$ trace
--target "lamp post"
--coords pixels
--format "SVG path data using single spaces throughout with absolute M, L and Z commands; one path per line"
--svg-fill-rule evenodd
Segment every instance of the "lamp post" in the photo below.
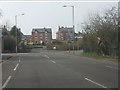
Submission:
M 26 15 L 24 14 L 18 14 L 20 15 L 15 15 L 15 20 L 16 32 L 16 54 L 17 52 L 17 17 L 21 15 Z
M 73 53 L 75 53 L 75 31 L 74 18 L 74 6 L 70 6 L 72 9 L 72 21 L 74 34 L 73 35 Z M 65 5 L 64 5 L 63 7 L 69 7 Z

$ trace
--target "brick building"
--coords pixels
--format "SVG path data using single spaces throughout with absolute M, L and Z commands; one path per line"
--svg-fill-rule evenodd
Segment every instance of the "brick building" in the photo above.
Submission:
M 32 30 L 32 40 L 33 44 L 43 44 L 41 45 L 46 44 L 50 44 L 52 39 L 52 29 L 50 28 L 35 28 L 33 29 Z
M 33 37 L 30 35 L 22 35 L 22 41 L 23 41 L 25 45 L 33 42 L 32 41 L 31 39 Z
M 73 27 L 62 27 L 64 26 L 60 27 L 60 25 L 56 34 L 56 39 L 60 41 L 65 41 L 74 40 L 74 32 Z

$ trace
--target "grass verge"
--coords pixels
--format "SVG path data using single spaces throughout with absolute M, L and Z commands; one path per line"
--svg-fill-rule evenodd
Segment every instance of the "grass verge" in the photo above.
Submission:
M 118 57 L 116 56 L 105 56 L 99 55 L 94 52 L 84 52 L 79 55 L 82 57 L 86 57 L 100 60 L 105 60 L 114 61 L 118 61 Z
M 2 56 L 2 60 L 7 60 L 13 57 L 11 56 Z

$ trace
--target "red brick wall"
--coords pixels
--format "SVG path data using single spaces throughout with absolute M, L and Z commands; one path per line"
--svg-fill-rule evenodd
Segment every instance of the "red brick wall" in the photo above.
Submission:
M 52 40 L 52 34 L 48 32 L 47 33 L 42 32 L 42 33 L 34 33 L 34 32 L 32 32 L 32 41 L 33 43 L 36 44 L 36 41 L 37 41 L 37 44 L 41 44 L 40 41 L 42 40 L 45 44 L 51 43 L 51 40 Z M 46 40 L 48 41 L 46 42 Z M 36 38 L 35 38 L 36 37 Z M 48 42 L 48 43 L 47 42 Z
M 57 32 L 56 34 L 56 38 L 57 40 L 61 40 L 61 32 Z

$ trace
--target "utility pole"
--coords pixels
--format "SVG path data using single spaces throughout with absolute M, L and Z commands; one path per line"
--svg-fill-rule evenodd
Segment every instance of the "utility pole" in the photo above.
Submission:
M 17 44 L 18 40 L 17 39 L 17 17 L 21 15 L 26 15 L 24 14 L 18 14 L 20 15 L 15 15 L 15 24 L 16 28 L 15 26 L 16 32 L 16 54 L 17 52 L 17 47 L 18 49 Z
M 74 6 L 69 6 L 72 7 L 72 18 L 73 30 L 73 53 L 75 53 L 75 31 L 74 18 Z M 65 4 L 63 7 L 67 7 Z

